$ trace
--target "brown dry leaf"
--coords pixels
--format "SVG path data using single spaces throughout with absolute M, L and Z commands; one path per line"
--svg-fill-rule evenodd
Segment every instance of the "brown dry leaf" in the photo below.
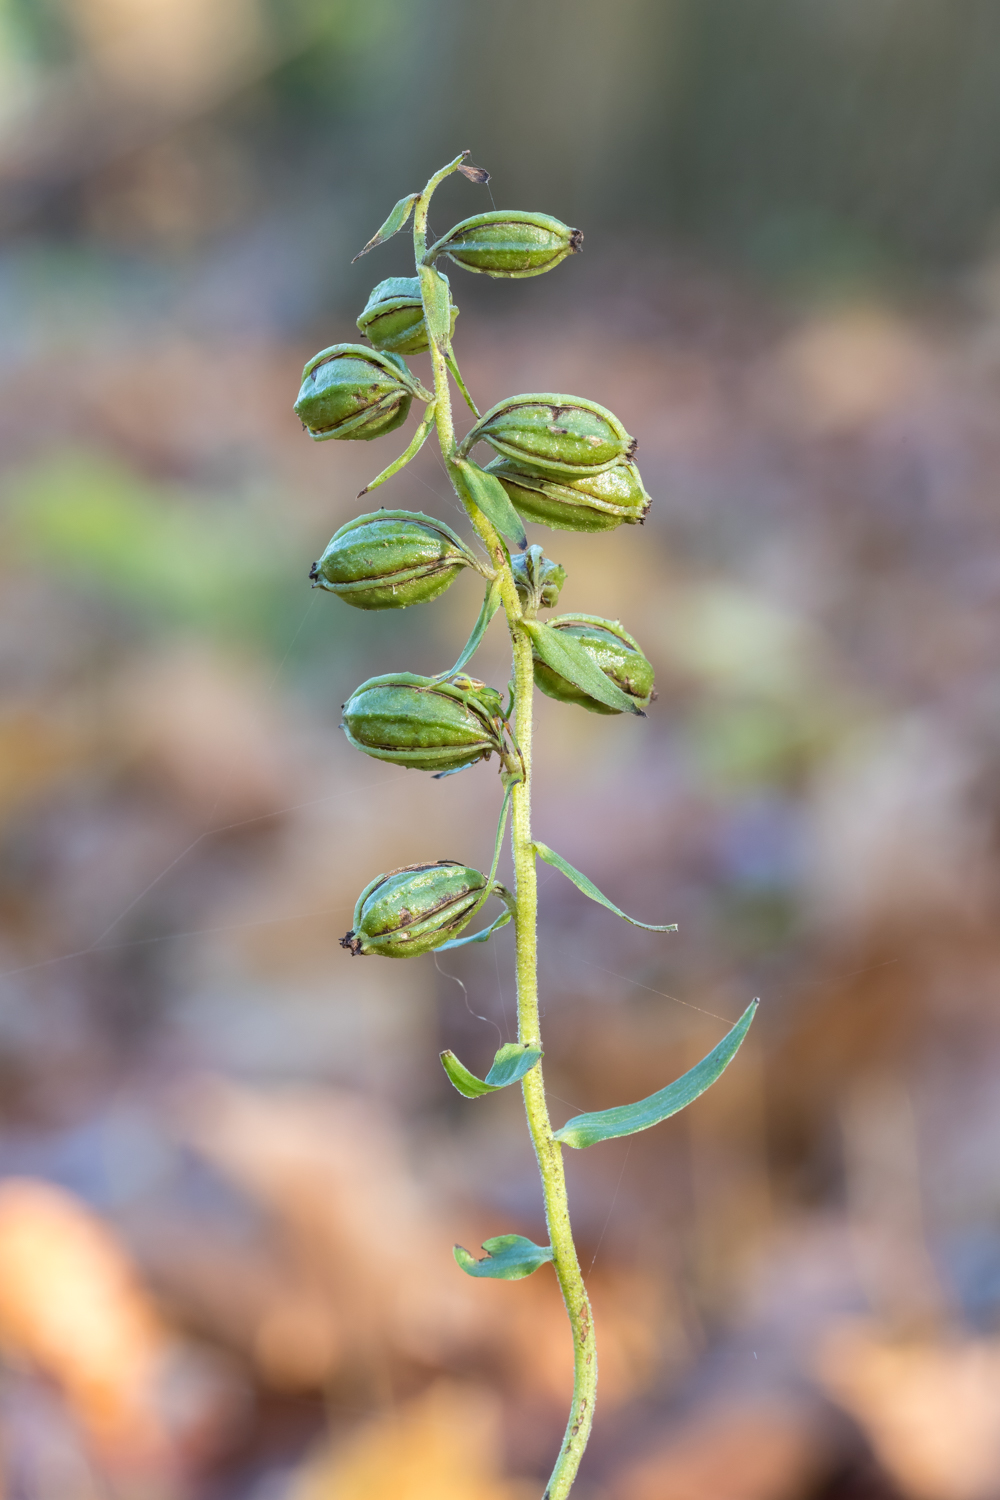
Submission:
M 819 1376 L 832 1396 L 856 1419 L 866 1433 L 880 1461 L 904 1494 L 918 1500 L 992 1500 L 1000 1490 L 1000 1343 L 969 1339 L 894 1342 L 876 1328 L 857 1323 L 836 1328 L 823 1343 L 817 1361 Z
M 704 1415 L 651 1455 L 623 1472 L 612 1491 L 613 1500 L 717 1500 L 792 1500 L 810 1491 L 810 1486 L 829 1464 L 828 1445 L 812 1413 L 799 1406 L 758 1403 L 729 1407 Z
M 759 1403 L 728 1406 L 698 1417 L 652 1455 L 624 1471 L 612 1491 L 612 1500 L 739 1500 L 791 1500 L 807 1492 L 829 1464 L 828 1443 L 813 1412 L 796 1404 Z
M 284 1233 L 290 1268 L 303 1294 L 327 1296 L 334 1311 L 329 1358 L 336 1362 L 367 1357 L 389 1344 L 427 1360 L 442 1357 L 468 1332 L 477 1288 L 459 1273 L 451 1260 L 448 1233 L 435 1225 L 406 1157 L 403 1141 L 393 1118 L 371 1103 L 351 1094 L 300 1087 L 254 1090 L 208 1076 L 186 1089 L 179 1102 L 177 1125 L 183 1137 L 274 1216 Z M 283 1339 L 271 1329 L 258 1353 L 273 1357 Z
M 538 1485 L 499 1478 L 499 1405 L 488 1393 L 442 1381 L 400 1409 L 377 1418 L 351 1438 L 307 1462 L 290 1492 L 289 1500 L 528 1500 L 537 1494 Z
M 168 1346 L 166 1333 L 136 1279 L 126 1256 L 110 1230 L 69 1194 L 40 1180 L 10 1178 L 0 1189 L 0 1344 L 9 1360 L 29 1363 L 57 1381 L 88 1433 L 104 1450 L 124 1459 L 147 1459 L 156 1456 L 165 1441 L 155 1410 L 154 1384 Z

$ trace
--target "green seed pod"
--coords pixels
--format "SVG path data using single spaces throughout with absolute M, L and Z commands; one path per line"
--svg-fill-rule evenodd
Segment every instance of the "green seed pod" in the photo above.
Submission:
M 520 279 L 537 275 L 556 267 L 567 255 L 578 252 L 584 239 L 581 231 L 573 229 L 548 214 L 504 210 L 484 213 L 461 221 L 429 249 L 425 257 L 425 264 L 432 264 L 437 257 L 443 254 L 468 271 L 500 278 Z
M 642 524 L 652 501 L 644 489 L 638 467 L 633 463 L 618 463 L 598 474 L 583 479 L 555 481 L 527 471 L 510 459 L 501 457 L 491 461 L 486 470 L 501 481 L 516 509 L 523 519 L 558 529 L 586 532 L 607 531 L 623 523 Z
M 618 622 L 584 614 L 571 614 L 549 621 L 550 627 L 576 637 L 602 672 L 633 700 L 639 708 L 645 709 L 655 695 L 653 667 L 634 640 Z M 535 654 L 535 680 L 541 691 L 559 701 L 578 704 L 590 711 L 602 714 L 612 714 L 618 711 L 594 699 L 543 663 Z
M 418 393 L 418 385 L 399 356 L 377 352 L 361 345 L 339 344 L 317 353 L 304 367 L 302 385 L 294 410 L 315 440 L 350 439 L 370 440 L 392 431 L 405 421 L 413 395 Z
M 610 410 L 583 398 L 553 394 L 524 394 L 500 402 L 483 415 L 460 444 L 459 455 L 464 457 L 478 441 L 486 441 L 502 456 L 516 462 L 519 468 L 560 482 L 591 477 L 632 458 L 637 444 Z
M 541 547 L 536 544 L 531 546 L 523 553 L 514 553 L 511 557 L 511 567 L 517 592 L 526 615 L 533 616 L 539 608 L 552 608 L 556 605 L 566 577 L 565 569 L 545 556 Z
M 383 281 L 374 288 L 357 323 L 360 332 L 380 351 L 403 355 L 425 352 L 429 347 L 428 336 L 418 278 L 393 277 Z M 459 309 L 451 303 L 451 331 L 452 336 Z
M 500 692 L 460 673 L 444 681 L 406 673 L 394 673 L 370 679 L 358 687 L 344 706 L 343 727 L 350 743 L 370 756 L 405 766 L 439 773 L 460 769 L 496 753 L 504 756 L 502 704 Z
M 326 589 L 353 606 L 367 610 L 399 608 L 434 599 L 450 585 L 464 566 L 475 566 L 475 557 L 448 525 L 421 513 L 384 510 L 351 519 L 334 534 L 321 558 L 314 563 L 309 575 L 316 587 Z
M 374 954 L 399 958 L 426 954 L 457 935 L 467 925 L 488 881 L 486 875 L 452 860 L 407 866 L 379 876 L 362 891 L 355 908 L 352 929 L 339 942 L 354 955 Z

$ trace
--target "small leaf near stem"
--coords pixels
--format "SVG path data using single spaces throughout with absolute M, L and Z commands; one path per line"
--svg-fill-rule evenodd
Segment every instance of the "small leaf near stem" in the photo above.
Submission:
M 492 922 L 488 928 L 471 935 L 453 939 L 439 946 L 435 951 L 441 953 L 476 943 L 486 942 L 496 931 L 508 924 L 514 916 L 513 899 L 497 882 L 494 887 L 493 893 L 501 896 L 507 903 L 507 909 Z
M 527 536 L 522 522 L 501 483 L 469 459 L 455 461 L 454 468 L 465 495 L 487 518 L 496 529 L 523 550 L 527 547 Z
M 677 932 L 677 924 L 649 924 L 630 917 L 607 898 L 588 877 L 577 870 L 548 846 L 540 841 L 535 841 L 533 847 L 538 856 L 547 863 L 559 870 L 589 898 L 605 907 L 630 924 L 649 931 L 668 932 Z
M 549 625 L 537 621 L 523 620 L 520 627 L 530 636 L 535 653 L 545 665 L 582 691 L 617 712 L 627 712 L 645 718 L 643 710 L 601 670 L 574 637 Z
M 599 1142 L 630 1135 L 649 1128 L 678 1113 L 708 1089 L 729 1065 L 743 1041 L 760 1002 L 754 999 L 740 1019 L 710 1053 L 693 1068 L 665 1088 L 633 1104 L 575 1116 L 553 1134 L 555 1141 L 574 1148 L 584 1148 Z
M 469 913 L 469 921 L 481 908 L 492 893 L 504 900 L 506 909 L 487 929 L 467 937 L 453 939 L 440 947 L 440 951 L 485 941 L 516 914 L 513 899 L 504 886 L 495 880 L 506 825 L 513 786 L 513 782 L 507 780 L 496 833 L 492 865 L 482 894 Z
M 412 194 L 398 201 L 386 221 L 373 237 L 353 259 L 352 264 L 373 249 L 384 243 L 405 227 L 419 195 Z
M 462 1064 L 452 1051 L 446 1050 L 440 1054 L 443 1067 L 454 1087 L 467 1098 L 481 1097 L 518 1082 L 538 1061 L 542 1054 L 541 1049 L 533 1048 L 516 1043 L 507 1043 L 497 1051 L 494 1062 L 485 1079 L 481 1080 Z
M 479 411 L 465 384 L 457 363 L 450 348 L 445 354 L 445 362 L 467 404 L 478 420 L 480 415 Z
M 511 1234 L 492 1238 L 483 1242 L 482 1248 L 487 1251 L 487 1257 L 479 1261 L 460 1245 L 454 1247 L 454 1257 L 460 1268 L 472 1277 L 509 1280 L 522 1279 L 554 1259 L 552 1248 L 539 1246 L 525 1237 Z
M 425 409 L 425 414 L 417 428 L 409 445 L 401 455 L 358 493 L 358 499 L 390 479 L 411 461 L 421 449 L 434 424 L 436 403 L 432 400 Z
M 419 271 L 422 298 L 428 334 L 443 355 L 450 349 L 451 317 L 451 303 L 448 285 L 441 275 L 430 266 L 420 266 Z
M 475 653 L 484 638 L 486 630 L 501 604 L 499 579 L 493 578 L 488 587 L 478 618 L 471 634 L 458 660 L 448 672 L 440 674 L 441 679 L 446 679 L 461 671 Z

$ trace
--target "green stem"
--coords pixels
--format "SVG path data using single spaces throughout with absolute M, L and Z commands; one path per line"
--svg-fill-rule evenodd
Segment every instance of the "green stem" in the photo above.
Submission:
M 517 973 L 518 1039 L 523 1044 L 541 1047 L 537 977 L 537 880 L 531 828 L 532 728 L 534 663 L 530 638 L 520 627 L 522 612 L 505 546 L 490 522 L 465 497 L 455 478 L 455 439 L 446 356 L 432 341 L 430 348 L 434 375 L 435 415 L 440 448 L 452 482 L 496 568 L 513 648 L 517 738 L 524 765 L 524 778 L 512 792 L 512 843 L 515 877 L 515 917 Z M 546 1217 L 555 1270 L 571 1326 L 574 1352 L 574 1383 L 572 1403 L 564 1439 L 542 1500 L 565 1500 L 571 1489 L 591 1431 L 597 1380 L 597 1361 L 591 1309 L 572 1235 L 561 1146 L 554 1140 L 546 1100 L 541 1062 L 521 1080 L 527 1120 L 541 1176 Z M 440 181 L 459 165 L 460 158 L 430 179 L 414 209 L 414 247 L 418 267 L 425 250 L 429 198 Z

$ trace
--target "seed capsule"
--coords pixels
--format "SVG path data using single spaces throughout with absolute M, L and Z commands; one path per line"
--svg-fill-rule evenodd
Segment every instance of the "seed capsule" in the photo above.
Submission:
M 556 481 L 528 472 L 511 459 L 500 457 L 487 464 L 487 471 L 499 478 L 516 509 L 523 519 L 559 529 L 587 532 L 608 531 L 623 523 L 642 523 L 652 502 L 644 489 L 638 467 L 633 463 L 618 463 L 596 475 L 581 479 Z
M 385 280 L 374 288 L 357 323 L 360 332 L 380 351 L 403 355 L 425 352 L 429 347 L 427 331 L 418 278 L 395 277 Z M 459 309 L 451 303 L 451 331 L 452 335 Z
M 506 399 L 485 413 L 462 441 L 459 452 L 464 457 L 478 441 L 487 441 L 501 456 L 516 462 L 518 468 L 561 482 L 594 476 L 632 458 L 637 444 L 611 412 L 596 403 L 582 398 L 552 394 L 525 394 Z
M 395 429 L 405 421 L 417 385 L 401 359 L 391 354 L 384 354 L 361 345 L 341 344 L 321 351 L 305 365 L 301 389 L 294 410 L 315 440 L 339 439 L 369 440 Z
M 533 616 L 539 608 L 552 608 L 556 605 L 566 577 L 565 569 L 545 556 L 542 548 L 536 544 L 531 546 L 523 553 L 514 553 L 511 557 L 511 565 L 515 586 L 523 608 L 528 616 Z
M 353 606 L 368 610 L 399 608 L 434 599 L 450 585 L 464 566 L 475 565 L 475 558 L 449 526 L 422 513 L 382 510 L 358 517 L 342 526 L 334 535 L 320 559 L 314 563 L 309 575 L 315 586 L 330 591 Z
M 576 637 L 599 668 L 641 708 L 645 709 L 655 695 L 653 668 L 633 637 L 626 632 L 618 622 L 583 614 L 561 616 L 549 622 L 550 627 Z M 618 711 L 594 699 L 540 661 L 535 655 L 535 678 L 540 691 L 559 701 L 578 704 L 592 712 L 610 715 Z
M 504 210 L 484 213 L 461 221 L 431 247 L 424 261 L 430 265 L 442 253 L 469 271 L 497 278 L 524 278 L 538 275 L 555 267 L 568 255 L 580 251 L 583 233 L 546 214 Z
M 373 954 L 396 958 L 425 954 L 456 936 L 467 925 L 488 881 L 486 875 L 452 860 L 407 866 L 379 876 L 361 892 L 354 912 L 353 927 L 339 942 L 354 955 Z
M 407 673 L 394 673 L 370 679 L 358 687 L 344 706 L 343 727 L 350 743 L 371 756 L 404 766 L 439 773 L 463 768 L 496 753 L 504 755 L 501 693 L 462 673 L 443 681 Z

